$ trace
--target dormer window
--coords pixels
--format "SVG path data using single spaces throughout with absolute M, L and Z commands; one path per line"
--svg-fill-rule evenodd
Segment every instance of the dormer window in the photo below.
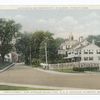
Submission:
M 100 54 L 100 50 L 96 50 L 96 53 L 99 54 Z
M 89 54 L 93 54 L 93 50 L 89 50 Z
M 89 54 L 87 53 L 89 52 L 84 50 L 84 54 Z

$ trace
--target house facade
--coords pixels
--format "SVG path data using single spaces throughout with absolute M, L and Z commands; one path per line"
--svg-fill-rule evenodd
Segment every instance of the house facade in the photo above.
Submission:
M 62 58 L 64 58 L 66 62 L 73 62 L 88 63 L 100 63 L 100 46 L 99 48 L 96 44 L 95 46 L 95 43 L 93 39 L 92 43 L 89 43 L 85 38 L 84 40 L 82 36 L 81 38 L 80 36 L 79 41 L 78 40 L 75 44 L 71 45 L 71 47 L 67 49 L 68 48 L 64 49 L 66 48 L 61 48 L 59 49 L 63 51 L 63 49 L 66 53 L 67 54 L 63 53 L 64 57 Z M 69 40 L 69 44 L 65 44 L 67 45 L 65 46 L 70 45 L 71 42 Z M 61 54 L 59 51 L 58 49 L 58 54 Z M 61 44 L 61 47 L 63 45 L 64 46 L 66 45 Z

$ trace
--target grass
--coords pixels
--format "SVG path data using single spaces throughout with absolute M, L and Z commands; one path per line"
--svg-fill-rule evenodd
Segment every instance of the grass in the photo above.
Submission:
M 83 73 L 87 71 L 92 72 L 100 72 L 99 70 L 91 69 L 92 68 L 87 69 L 89 68 L 84 68 L 84 70 L 80 71 L 82 70 L 73 70 L 73 68 L 69 68 L 65 69 L 54 69 L 54 71 L 62 72 L 67 73 Z
M 1 70 L 11 64 L 10 62 L 3 62 L 5 63 L 0 63 L 0 70 Z
M 26 87 L 14 86 L 2 85 L 0 85 L 0 90 L 53 90 L 51 89 L 39 88 L 34 88 Z
M 74 69 L 54 69 L 54 71 L 62 72 L 67 73 L 74 73 L 77 72 L 72 70 Z
M 74 71 L 73 69 L 70 68 L 68 69 L 68 68 L 67 69 L 54 69 L 54 71 L 58 71 L 58 72 L 64 72 L 64 73 L 80 73 L 79 71 Z M 81 73 L 82 73 L 82 72 Z

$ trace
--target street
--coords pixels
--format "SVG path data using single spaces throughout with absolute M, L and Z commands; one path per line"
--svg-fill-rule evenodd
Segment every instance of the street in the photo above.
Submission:
M 0 82 L 9 83 L 23 84 L 30 85 L 48 86 L 57 87 L 63 87 L 68 88 L 66 87 L 73 88 L 90 89 L 100 89 L 100 73 L 81 73 L 83 74 L 79 73 L 67 73 L 69 74 L 61 73 L 61 74 L 59 73 L 47 71 L 43 71 L 41 68 L 39 71 L 39 69 L 28 67 L 30 66 L 26 66 L 23 64 L 16 64 L 15 66 L 4 72 L 0 73 Z

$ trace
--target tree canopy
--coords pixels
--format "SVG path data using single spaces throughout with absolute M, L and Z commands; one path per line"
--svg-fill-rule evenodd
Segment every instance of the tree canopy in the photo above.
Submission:
M 32 60 L 31 62 L 33 62 L 37 60 L 37 62 L 44 62 L 45 64 L 45 43 L 47 43 L 47 49 L 48 63 L 55 63 L 58 59 L 59 58 L 58 55 L 59 57 L 58 52 L 58 48 L 63 41 L 64 40 L 60 38 L 54 39 L 53 37 L 53 33 L 51 33 L 47 31 L 37 31 L 33 33 L 26 33 L 22 34 L 21 39 L 18 40 L 16 44 L 16 47 L 18 52 L 23 54 L 25 58 L 24 59 L 26 64 L 30 64 L 30 59 L 31 60 Z
M 5 55 L 9 53 L 12 49 L 13 45 L 12 41 L 13 37 L 17 36 L 16 35 L 19 31 L 21 27 L 21 25 L 16 23 L 14 23 L 16 22 L 12 20 L 8 20 L 6 19 L 0 18 L 0 53 L 2 60 L 2 64 L 4 61 L 4 59 Z
M 91 44 L 92 40 L 94 40 L 96 45 L 100 47 L 100 35 L 89 35 L 87 38 L 87 39 Z

